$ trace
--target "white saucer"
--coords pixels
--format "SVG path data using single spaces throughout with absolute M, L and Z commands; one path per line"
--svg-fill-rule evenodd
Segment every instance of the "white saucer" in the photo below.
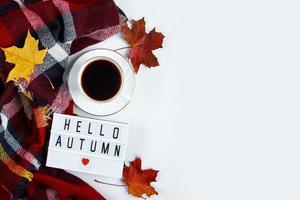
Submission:
M 70 71 L 68 79 L 68 84 L 71 95 L 75 104 L 84 111 L 91 114 L 96 115 L 102 116 L 109 115 L 113 114 L 121 110 L 128 104 L 132 97 L 134 91 L 135 83 L 135 74 L 134 70 L 132 66 L 126 58 L 120 54 L 114 51 L 107 49 L 97 49 L 88 52 L 79 57 L 73 65 Z M 102 58 L 111 60 L 115 62 L 119 66 L 122 73 L 123 79 L 123 83 L 119 92 L 115 97 L 108 101 L 102 102 L 96 101 L 87 96 L 82 89 L 80 81 L 82 72 L 87 63 L 96 58 Z

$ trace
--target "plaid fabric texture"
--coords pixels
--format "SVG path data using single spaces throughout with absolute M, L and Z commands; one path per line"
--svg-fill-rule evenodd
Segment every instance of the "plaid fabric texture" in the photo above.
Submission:
M 100 194 L 78 179 L 61 170 L 49 169 L 44 166 L 46 157 L 46 150 L 49 133 L 49 125 L 52 111 L 62 113 L 67 111 L 70 115 L 71 98 L 67 88 L 63 81 L 63 74 L 67 64 L 68 56 L 75 53 L 88 46 L 102 41 L 120 31 L 121 25 L 126 19 L 125 15 L 118 9 L 112 0 L 0 0 L 0 47 L 5 48 L 15 45 L 21 48 L 24 44 L 28 29 L 34 37 L 40 41 L 40 49 L 49 49 L 43 64 L 37 66 L 31 77 L 31 83 L 21 79 L 16 83 L 11 82 L 6 83 L 6 77 L 14 65 L 5 62 L 4 52 L 0 49 L 0 70 L 2 82 L 0 86 L 1 95 L 0 102 L 0 115 L 1 119 L 0 132 L 0 199 L 81 199 L 104 199 Z

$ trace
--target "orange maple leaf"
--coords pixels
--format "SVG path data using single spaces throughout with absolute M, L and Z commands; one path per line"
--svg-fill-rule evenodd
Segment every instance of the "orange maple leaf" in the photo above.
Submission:
M 141 158 L 137 158 L 133 161 L 131 161 L 129 166 L 124 165 L 123 174 L 123 181 L 128 187 L 128 193 L 140 198 L 143 198 L 143 195 L 147 195 L 149 197 L 152 195 L 158 195 L 158 194 L 155 190 L 150 184 L 151 182 L 155 182 L 157 177 L 158 171 L 151 169 L 143 170 L 141 169 L 141 165 L 142 163 Z
M 164 36 L 161 32 L 156 32 L 155 28 L 153 29 L 148 33 L 146 33 L 145 26 L 145 22 L 144 18 L 141 19 L 137 21 L 133 20 L 132 21 L 132 25 L 131 29 L 129 28 L 127 23 L 124 24 L 122 30 L 124 39 L 130 44 L 131 49 L 129 52 L 128 58 L 130 59 L 136 72 L 138 72 L 139 69 L 141 64 L 143 64 L 150 68 L 155 67 L 159 65 L 157 58 L 152 52 L 154 50 L 162 47 Z

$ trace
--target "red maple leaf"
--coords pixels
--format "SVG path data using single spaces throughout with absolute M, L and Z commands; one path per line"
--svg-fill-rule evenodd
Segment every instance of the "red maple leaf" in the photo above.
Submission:
M 130 44 L 131 49 L 129 52 L 128 58 L 130 59 L 136 72 L 138 72 L 141 64 L 143 64 L 150 68 L 158 66 L 159 64 L 157 57 L 151 52 L 154 50 L 162 47 L 164 36 L 161 32 L 156 32 L 155 28 L 148 33 L 146 33 L 145 26 L 145 22 L 144 18 L 137 21 L 132 20 L 132 25 L 131 30 L 126 22 L 122 29 L 124 39 Z
M 157 175 L 158 171 L 152 169 L 142 170 L 141 167 L 142 162 L 140 158 L 136 158 L 134 161 L 130 162 L 129 166 L 124 165 L 123 174 L 123 181 L 128 187 L 128 193 L 140 198 L 143 198 L 143 195 L 147 195 L 149 197 L 152 195 L 158 195 L 158 194 L 155 190 L 150 184 L 151 182 L 155 182 L 156 180 Z

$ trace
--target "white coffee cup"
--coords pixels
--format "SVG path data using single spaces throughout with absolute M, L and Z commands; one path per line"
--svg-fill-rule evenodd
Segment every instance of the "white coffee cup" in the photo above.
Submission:
M 75 104 L 84 111 L 91 114 L 101 116 L 110 115 L 120 111 L 129 103 L 133 95 L 135 84 L 135 73 L 133 68 L 129 61 L 125 57 L 118 53 L 112 50 L 106 49 L 95 49 L 97 50 L 92 50 L 80 56 L 75 62 L 72 66 L 68 78 L 68 82 L 69 90 Z M 87 70 L 85 69 L 88 67 L 94 62 L 99 62 L 109 62 L 119 71 L 120 75 L 120 80 L 121 82 L 117 92 L 114 93 L 113 92 L 111 98 L 97 99 L 95 95 L 88 94 L 86 89 L 83 88 L 82 79 Z M 97 85 L 95 85 L 94 92 L 101 95 L 101 91 L 96 91 Z M 95 83 L 106 83 L 98 79 Z M 90 86 L 93 82 L 89 81 Z M 104 76 L 103 78 L 108 79 Z

